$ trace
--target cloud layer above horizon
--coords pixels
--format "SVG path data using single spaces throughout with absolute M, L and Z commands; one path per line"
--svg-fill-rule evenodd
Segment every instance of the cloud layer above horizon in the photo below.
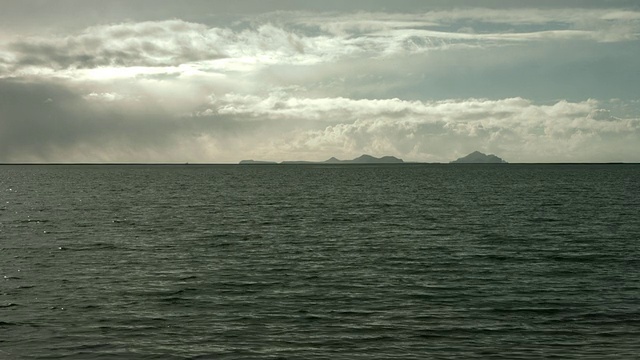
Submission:
M 389 11 L 371 6 L 360 9 L 273 9 L 215 12 L 216 3 L 188 2 L 178 12 L 166 3 L 166 14 L 136 9 L 120 19 L 116 13 L 90 24 L 51 18 L 49 23 L 5 25 L 0 41 L 0 162 L 234 162 L 249 158 L 269 160 L 323 160 L 330 157 L 350 158 L 365 153 L 377 156 L 392 155 L 411 161 L 449 161 L 475 150 L 494 153 L 511 162 L 595 162 L 618 161 L 640 162 L 640 72 L 636 71 L 640 50 L 640 9 L 609 2 L 606 7 L 557 7 L 481 7 L 481 2 L 473 2 L 475 7 L 417 6 Z M 90 2 L 69 2 L 78 12 L 89 11 Z

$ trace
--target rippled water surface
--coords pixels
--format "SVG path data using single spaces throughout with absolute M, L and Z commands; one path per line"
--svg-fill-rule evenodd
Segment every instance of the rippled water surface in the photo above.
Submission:
M 307 359 L 542 358 L 635 358 L 640 351 L 640 165 L 430 165 L 170 166 L 16 166 L 0 165 L 0 359 L 141 359 Z

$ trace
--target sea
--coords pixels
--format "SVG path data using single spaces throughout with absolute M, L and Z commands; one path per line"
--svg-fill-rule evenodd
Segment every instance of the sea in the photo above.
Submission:
M 326 165 L 0 165 L 0 359 L 612 359 L 640 358 L 640 164 Z

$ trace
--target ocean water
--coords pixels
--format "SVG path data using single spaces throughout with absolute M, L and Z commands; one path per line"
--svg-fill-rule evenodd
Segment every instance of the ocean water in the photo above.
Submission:
M 359 359 L 558 358 L 570 359 L 637 358 L 640 351 L 640 165 L 414 165 L 180 166 L 0 165 L 0 359 Z

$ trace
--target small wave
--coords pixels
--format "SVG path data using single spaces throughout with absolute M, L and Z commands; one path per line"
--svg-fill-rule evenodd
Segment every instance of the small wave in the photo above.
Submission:
M 8 303 L 6 304 L 0 304 L 0 308 L 6 308 L 19 306 L 18 304 L 14 303 Z
M 325 317 L 324 317 L 316 315 L 307 315 L 303 317 L 303 320 L 306 321 L 312 322 L 319 321 L 327 318 Z
M 108 243 L 94 243 L 96 244 L 91 244 L 87 246 L 80 247 L 76 247 L 71 250 L 75 251 L 84 251 L 105 250 L 115 250 L 120 248 L 117 245 Z M 65 249 L 67 248 L 63 248 L 61 249 Z
M 177 295 L 184 294 L 184 293 L 197 291 L 199 289 L 193 288 L 186 288 L 182 289 L 179 289 L 172 293 L 172 295 Z
M 417 334 L 412 336 L 413 338 L 424 339 L 444 338 L 450 337 L 446 334 L 444 334 L 438 333 L 434 331 L 435 332 L 423 333 Z
M 162 302 L 167 303 L 174 304 L 190 300 L 188 299 L 176 296 L 169 296 L 171 297 L 166 297 L 159 300 Z
M 82 344 L 76 345 L 69 347 L 63 347 L 60 349 L 69 350 L 74 350 L 78 351 L 89 350 L 95 350 L 109 348 L 111 348 L 115 347 L 111 344 L 107 343 L 100 343 L 96 344 Z M 88 355 L 92 353 L 86 353 Z
M 530 220 L 531 222 L 536 223 L 541 223 L 554 222 L 558 222 L 562 220 L 555 218 L 545 218 L 541 217 L 539 218 L 534 218 Z
M 546 257 L 552 260 L 571 262 L 590 262 L 600 260 L 602 260 L 603 256 L 599 254 L 571 254 L 557 255 L 556 254 Z
M 50 222 L 50 220 L 44 219 L 33 219 L 29 218 L 31 219 L 21 220 L 20 223 L 46 223 Z
M 640 312 L 603 313 L 602 312 L 598 313 L 589 313 L 583 314 L 578 317 L 573 319 L 582 323 L 598 325 L 607 324 L 620 324 L 635 325 L 640 324 Z
M 78 306 L 78 308 L 83 309 L 97 309 L 101 307 L 97 305 L 81 305 L 83 306 Z
M 406 295 L 407 297 L 415 299 L 431 299 L 438 298 L 440 295 L 433 293 L 411 293 Z
M 566 311 L 566 309 L 545 307 L 520 307 L 516 308 L 493 308 L 489 310 L 497 313 L 531 313 L 543 315 L 547 315 L 558 314 Z
M 112 223 L 117 224 L 123 224 L 132 225 L 136 225 L 135 222 L 132 221 L 127 219 L 116 219 L 112 220 Z
M 335 314 L 346 316 L 367 316 L 371 315 L 375 313 L 375 311 L 371 310 L 367 310 L 361 309 L 363 310 L 351 309 L 345 309 L 341 310 L 332 310 L 328 313 Z

